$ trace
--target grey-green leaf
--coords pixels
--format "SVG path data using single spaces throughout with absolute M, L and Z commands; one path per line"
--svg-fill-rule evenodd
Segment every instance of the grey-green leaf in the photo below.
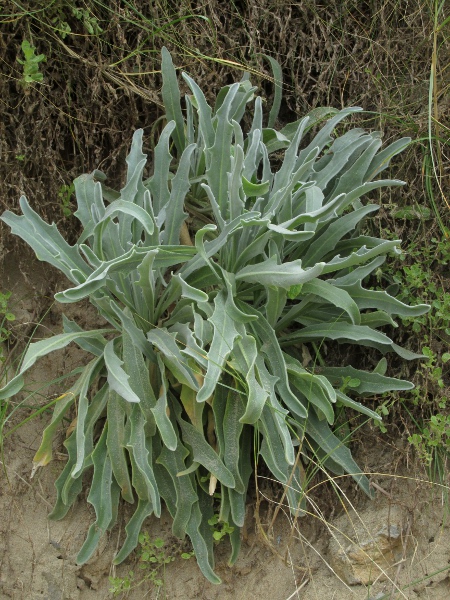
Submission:
M 167 48 L 163 47 L 161 51 L 162 59 L 161 70 L 163 78 L 162 96 L 166 112 L 167 121 L 174 121 L 176 125 L 173 137 L 178 151 L 181 155 L 185 147 L 186 142 L 184 128 L 184 118 L 181 110 L 180 93 L 176 73 L 171 56 Z
M 338 288 L 334 286 L 326 281 L 315 279 L 315 280 L 304 283 L 301 291 L 302 295 L 311 294 L 318 296 L 333 305 L 344 310 L 349 316 L 353 324 L 359 325 L 361 320 L 359 308 L 354 299 L 354 295 L 346 290 Z
M 84 338 L 91 340 L 96 338 L 102 340 L 102 334 L 112 332 L 108 329 L 99 329 L 88 332 L 78 332 L 58 334 L 50 338 L 46 339 L 30 344 L 23 360 L 19 373 L 4 386 L 0 391 L 0 399 L 8 398 L 17 393 L 23 386 L 23 374 L 34 365 L 38 359 L 52 352 L 63 348 L 73 341 Z
M 215 307 L 214 313 L 208 320 L 212 323 L 214 330 L 213 339 L 208 354 L 208 366 L 203 385 L 200 389 L 197 396 L 197 401 L 202 402 L 207 401 L 212 394 L 222 374 L 226 360 L 232 350 L 235 340 L 238 335 L 234 322 L 226 308 L 226 297 L 224 292 L 219 292 L 214 301 Z
M 274 256 L 261 263 L 257 263 L 243 268 L 236 275 L 236 281 L 240 280 L 251 283 L 259 283 L 265 286 L 277 286 L 287 290 L 292 286 L 297 284 L 304 283 L 319 276 L 323 269 L 325 263 L 316 263 L 312 268 L 302 269 L 302 260 L 297 260 L 278 264 Z
M 119 358 L 115 352 L 114 345 L 115 340 L 111 340 L 105 347 L 104 355 L 106 368 L 108 373 L 108 382 L 111 388 L 127 401 L 130 402 L 140 402 L 140 399 L 131 388 L 129 381 L 129 377 L 126 372 L 122 369 L 123 361 Z

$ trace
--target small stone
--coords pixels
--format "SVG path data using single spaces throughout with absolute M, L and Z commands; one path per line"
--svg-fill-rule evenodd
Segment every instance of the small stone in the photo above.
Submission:
M 338 520 L 337 531 L 334 538 L 329 544 L 331 566 L 339 577 L 349 585 L 368 585 L 387 579 L 387 572 L 403 558 L 403 535 L 402 516 L 400 511 L 394 511 L 390 509 L 383 509 L 366 515 L 362 514 L 351 523 L 346 516 Z
M 77 588 L 82 591 L 86 589 L 87 588 L 86 583 L 82 578 L 78 577 L 77 578 Z

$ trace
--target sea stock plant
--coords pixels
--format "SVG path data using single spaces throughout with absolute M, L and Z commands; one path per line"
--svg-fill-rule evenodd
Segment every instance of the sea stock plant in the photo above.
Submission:
M 381 417 L 359 401 L 365 396 L 414 387 L 409 382 L 385 376 L 385 359 L 372 372 L 338 364 L 336 344 L 353 344 L 410 359 L 420 356 L 398 346 L 380 328 L 396 325 L 393 316 L 415 317 L 429 310 L 427 305 L 408 306 L 385 292 L 366 288 L 363 281 L 381 265 L 389 253 L 398 253 L 399 241 L 366 236 L 360 226 L 379 206 L 361 199 L 374 189 L 404 185 L 399 180 L 375 179 L 410 141 L 402 138 L 381 151 L 380 135 L 353 127 L 338 137 L 338 124 L 361 108 L 321 109 L 277 131 L 278 99 L 263 126 L 263 103 L 247 77 L 220 90 L 212 108 L 198 86 L 185 72 L 182 77 L 189 88 L 183 106 L 175 70 L 168 50 L 162 49 L 163 98 L 167 121 L 154 151 L 153 176 L 144 178 L 143 130 L 136 131 L 127 160 L 127 179 L 120 193 L 108 188 L 100 170 L 74 180 L 78 210 L 74 213 L 84 228 L 76 244 L 70 247 L 54 226 L 45 223 L 22 196 L 22 217 L 7 211 L 0 218 L 31 246 L 38 257 L 64 272 L 72 286 L 54 295 L 58 302 L 69 303 L 88 298 L 109 325 L 89 331 L 63 316 L 63 333 L 30 344 L 19 371 L 0 392 L 3 400 L 21 391 L 25 373 L 39 358 L 74 342 L 92 356 L 72 386 L 58 401 L 33 462 L 36 469 L 52 460 L 52 441 L 64 415 L 76 408 L 76 426 L 64 443 L 69 457 L 56 483 L 57 501 L 50 518 L 63 519 L 83 487 L 83 473 L 93 471 L 88 499 L 97 514 L 76 560 L 84 564 L 92 555 L 101 536 L 116 523 L 120 498 L 137 507 L 125 528 L 126 538 L 114 561 L 121 563 L 137 545 L 143 521 L 150 515 L 160 516 L 163 500 L 173 518 L 173 535 L 190 537 L 200 569 L 211 582 L 221 582 L 214 570 L 212 519 L 227 524 L 232 547 L 230 564 L 238 557 L 248 484 L 255 463 L 262 458 L 273 477 L 284 485 L 291 512 L 301 515 L 305 508 L 307 487 L 301 457 L 317 458 L 332 473 L 349 475 L 371 496 L 368 480 L 333 430 L 336 407 L 348 407 L 377 420 Z M 320 348 L 320 368 L 302 359 L 307 348 L 313 356 L 325 340 L 329 351 Z

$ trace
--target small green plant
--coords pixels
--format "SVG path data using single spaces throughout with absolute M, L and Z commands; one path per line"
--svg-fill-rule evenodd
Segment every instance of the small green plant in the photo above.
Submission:
M 429 375 L 436 384 L 439 389 L 444 389 L 445 385 L 443 378 L 443 370 L 440 362 L 436 354 L 428 346 L 424 346 L 422 349 L 424 355 L 427 359 L 421 366 L 423 370 L 428 370 Z M 442 359 L 445 361 L 445 354 Z
M 435 459 L 437 452 L 442 452 L 448 457 L 450 450 L 450 415 L 441 413 L 431 416 L 427 423 L 422 426 L 420 433 L 415 433 L 408 437 L 408 441 L 415 447 L 425 464 L 430 467 Z M 441 402 L 441 410 L 447 408 L 445 404 Z
M 134 571 L 130 570 L 126 576 L 120 577 L 114 577 L 110 576 L 109 581 L 110 585 L 109 592 L 115 596 L 128 592 L 133 588 L 134 581 L 135 575 Z
M 220 542 L 226 535 L 231 535 L 234 531 L 235 528 L 230 526 L 227 522 L 222 521 L 218 513 L 212 517 L 208 520 L 208 524 L 212 527 L 212 533 L 213 537 L 216 542 Z
M 45 62 L 47 57 L 43 54 L 35 55 L 35 47 L 30 44 L 27 40 L 23 40 L 21 47 L 25 59 L 16 59 L 23 67 L 23 75 L 21 81 L 25 88 L 26 87 L 33 83 L 41 83 L 43 80 L 43 75 L 40 71 L 40 63 Z
M 63 185 L 59 188 L 58 192 L 58 196 L 60 201 L 61 208 L 64 216 L 69 217 L 73 214 L 71 208 L 71 200 L 75 190 L 73 182 L 71 185 Z
M 70 15 L 82 23 L 87 34 L 99 36 L 103 31 L 97 18 L 88 8 L 79 8 L 72 6 L 65 6 L 67 7 L 62 7 L 58 10 L 56 15 L 51 20 L 51 22 L 62 39 L 64 39 L 73 32 L 67 20 L 66 11 L 70 11 Z
M 98 19 L 92 14 L 90 10 L 86 9 L 82 9 L 72 6 L 71 9 L 72 15 L 77 19 L 82 22 L 85 29 L 88 34 L 93 35 L 98 35 L 104 31 L 100 26 Z
M 0 392 L 0 399 L 10 397 L 23 389 L 25 372 L 41 357 L 74 342 L 93 356 L 76 381 L 56 405 L 33 462 L 36 469 L 52 460 L 52 442 L 60 424 L 70 409 L 76 409 L 76 427 L 65 442 L 69 459 L 56 483 L 57 501 L 50 518 L 63 518 L 82 489 L 85 473 L 93 472 L 88 499 L 97 514 L 76 560 L 81 564 L 90 559 L 102 534 L 116 523 L 120 497 L 137 508 L 125 527 L 127 536 L 114 561 L 119 564 L 136 548 L 143 522 L 151 514 L 160 517 L 163 500 L 173 518 L 172 532 L 178 539 L 189 535 L 200 569 L 212 583 L 221 583 L 214 570 L 214 537 L 230 536 L 232 565 L 238 557 L 248 487 L 254 464 L 262 460 L 285 491 L 290 510 L 297 515 L 305 509 L 308 483 L 301 460 L 312 460 L 337 475 L 349 474 L 370 497 L 372 488 L 335 429 L 342 429 L 342 410 L 352 409 L 379 421 L 380 417 L 360 401 L 366 396 L 413 388 L 410 382 L 385 376 L 386 360 L 371 372 L 339 363 L 339 344 L 354 344 L 409 359 L 422 357 L 398 346 L 381 328 L 396 324 L 392 317 L 417 317 L 428 311 L 428 305 L 409 306 L 383 291 L 370 290 L 364 282 L 393 253 L 398 253 L 399 240 L 386 240 L 362 234 L 361 223 L 379 208 L 362 200 L 367 193 L 382 187 L 403 185 L 401 181 L 376 178 L 410 141 L 404 138 L 381 150 L 380 135 L 353 128 L 338 136 L 338 124 L 361 109 L 320 109 L 278 131 L 275 127 L 280 99 L 278 94 L 264 126 L 263 103 L 247 77 L 220 90 L 213 107 L 190 76 L 182 74 L 190 92 L 182 102 L 172 56 L 163 48 L 162 91 L 167 121 L 154 152 L 154 175 L 144 180 L 143 130 L 136 131 L 127 161 L 126 185 L 117 193 L 104 185 L 106 176 L 99 171 L 77 178 L 74 183 L 82 234 L 75 245 L 68 245 L 54 225 L 47 225 L 21 197 L 22 217 L 7 211 L 0 218 L 35 250 L 38 257 L 64 272 L 72 285 L 55 296 L 58 302 L 71 303 L 88 297 L 108 326 L 90 332 L 63 316 L 63 333 L 30 345 L 18 372 Z M 303 359 L 316 355 L 317 365 Z
M 444 351 L 448 346 L 445 338 L 450 332 L 450 293 L 446 290 L 445 281 L 438 274 L 442 269 L 446 269 L 450 259 L 450 245 L 447 239 L 440 240 L 432 236 L 424 246 L 412 241 L 400 258 L 400 268 L 392 270 L 385 269 L 382 276 L 390 281 L 400 300 L 410 302 L 418 298 L 430 304 L 432 310 L 412 320 L 406 316 L 402 318 L 403 323 L 411 328 L 425 342 L 422 351 L 425 359 L 415 370 L 416 387 L 406 395 L 390 395 L 377 409 L 380 415 L 387 416 L 394 405 L 400 403 L 402 410 L 409 414 L 414 431 L 407 437 L 433 478 L 437 476 L 443 484 L 446 479 L 444 465 L 447 461 L 449 448 L 448 439 L 448 426 L 449 422 L 447 394 L 445 380 L 445 363 L 450 359 L 450 354 Z M 380 429 L 386 433 L 386 427 L 379 422 Z
M 448 462 L 450 454 L 450 418 L 448 402 L 443 375 L 443 365 L 450 360 L 450 353 L 444 353 L 440 360 L 430 348 L 426 346 L 422 350 L 427 359 L 421 364 L 419 376 L 423 383 L 411 392 L 412 403 L 416 407 L 420 407 L 424 414 L 423 418 L 417 418 L 407 407 L 407 399 L 402 399 L 417 429 L 412 435 L 408 436 L 408 440 L 416 450 L 420 458 L 429 471 L 431 477 L 438 476 L 439 480 L 443 480 L 445 476 L 444 464 Z M 433 394 L 433 400 L 427 401 L 425 390 L 427 385 Z
M 62 39 L 66 39 L 65 38 L 72 33 L 72 29 L 66 19 L 65 15 L 59 11 L 57 15 L 50 20 L 55 30 Z
M 139 535 L 138 541 L 140 546 L 138 554 L 138 563 L 137 567 L 140 571 L 140 577 L 135 571 L 131 571 L 124 577 L 110 577 L 109 580 L 111 585 L 110 592 L 116 595 L 135 589 L 145 583 L 150 583 L 157 587 L 164 587 L 165 566 L 176 560 L 176 556 L 165 548 L 165 544 L 164 540 L 160 538 L 152 539 L 146 531 Z M 187 560 L 194 556 L 194 552 L 183 552 L 179 554 L 180 558 Z
M 389 397 L 376 407 L 376 413 L 382 418 L 380 419 L 387 417 L 390 413 L 391 406 L 396 402 L 396 398 L 393 398 L 392 395 L 386 394 Z M 374 419 L 373 422 L 379 429 L 381 433 L 387 433 L 387 428 L 385 424 L 382 420 L 378 420 Z
M 425 247 L 412 243 L 400 257 L 403 264 L 391 275 L 386 271 L 385 275 L 390 278 L 398 290 L 397 297 L 405 302 L 411 302 L 418 297 L 430 303 L 432 309 L 427 313 L 411 321 L 407 316 L 402 319 L 405 325 L 411 325 L 414 332 L 421 334 L 427 343 L 430 338 L 430 332 L 437 334 L 441 331 L 450 330 L 450 294 L 439 278 L 435 276 L 436 270 L 447 266 L 450 260 L 450 243 L 446 240 L 439 240 L 433 237 Z

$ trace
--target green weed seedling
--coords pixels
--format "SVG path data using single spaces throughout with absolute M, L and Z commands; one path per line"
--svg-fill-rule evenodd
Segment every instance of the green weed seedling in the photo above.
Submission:
M 23 67 L 23 75 L 21 81 L 24 87 L 28 87 L 31 83 L 41 83 L 43 80 L 43 75 L 39 68 L 41 63 L 46 61 L 46 56 L 43 54 L 35 55 L 35 47 L 30 44 L 26 39 L 21 43 L 21 48 L 24 55 L 24 60 L 17 58 L 17 60 Z
M 415 370 L 417 386 L 406 395 L 389 394 L 377 410 L 380 415 L 387 416 L 395 404 L 400 403 L 402 408 L 409 416 L 416 430 L 407 437 L 432 479 L 438 478 L 441 483 L 445 482 L 444 465 L 448 462 L 450 446 L 450 423 L 449 410 L 444 373 L 444 365 L 450 358 L 450 353 L 441 351 L 448 347 L 447 342 L 450 331 L 450 294 L 445 285 L 445 279 L 435 275 L 441 271 L 447 269 L 450 259 L 450 244 L 448 239 L 440 240 L 434 237 L 424 245 L 411 242 L 399 259 L 404 263 L 393 271 L 385 268 L 383 274 L 398 290 L 397 298 L 405 302 L 410 302 L 418 298 L 431 304 L 431 311 L 412 320 L 408 317 L 402 317 L 402 323 L 418 334 L 425 344 L 422 348 L 424 359 Z M 383 433 L 387 428 L 381 423 L 377 423 Z
M 38 359 L 73 342 L 90 354 L 91 360 L 77 371 L 78 378 L 56 404 L 33 462 L 36 470 L 52 461 L 52 444 L 62 421 L 73 413 L 77 415 L 76 427 L 64 442 L 69 458 L 56 483 L 57 497 L 50 519 L 63 519 L 87 482 L 96 516 L 76 560 L 81 565 L 91 558 L 102 535 L 115 525 L 121 498 L 136 507 L 126 526 L 126 538 L 114 561 L 118 565 L 136 548 L 144 521 L 149 515 L 161 516 L 164 503 L 172 517 L 172 534 L 179 539 L 190 538 L 200 570 L 212 583 L 221 583 L 214 569 L 214 544 L 228 534 L 231 545 L 230 565 L 237 561 L 246 512 L 246 498 L 254 467 L 260 460 L 285 490 L 285 502 L 293 515 L 305 514 L 308 483 L 302 461 L 310 461 L 339 476 L 348 474 L 369 497 L 374 496 L 369 481 L 353 458 L 345 425 L 345 413 L 355 411 L 380 421 L 380 416 L 363 403 L 365 398 L 391 391 L 413 389 L 411 382 L 385 376 L 385 360 L 371 371 L 339 363 L 339 343 L 411 360 L 424 357 L 398 346 L 385 331 L 396 317 L 417 318 L 429 311 L 428 304 L 408 305 L 386 292 L 367 288 L 367 280 L 391 254 L 398 254 L 400 241 L 363 235 L 362 224 L 380 208 L 366 197 L 371 191 L 404 185 L 402 181 L 380 178 L 392 158 L 410 145 L 408 137 L 383 148 L 379 134 L 341 123 L 362 109 L 318 109 L 280 129 L 275 129 L 281 98 L 281 68 L 273 63 L 278 89 L 270 113 L 247 76 L 223 88 L 211 104 L 189 74 L 181 74 L 189 92 L 183 98 L 169 51 L 162 49 L 162 92 L 166 121 L 154 150 L 152 175 L 147 179 L 144 130 L 136 130 L 127 159 L 127 177 L 119 192 L 105 186 L 106 175 L 97 170 L 74 181 L 81 237 L 70 246 L 54 226 L 45 223 L 22 196 L 20 216 L 7 210 L 0 218 L 35 250 L 38 257 L 66 274 L 70 287 L 54 295 L 63 305 L 88 298 L 106 322 L 101 329 L 88 330 L 64 316 L 62 333 L 29 345 L 18 372 L 0 392 L 0 399 L 7 399 L 23 390 L 26 373 Z M 167 563 L 154 543 L 146 549 L 149 564 Z M 303 352 L 318 359 L 312 366 L 304 365 Z
M 443 412 L 431 416 L 427 424 L 423 426 L 420 433 L 416 433 L 408 437 L 408 441 L 415 447 L 425 464 L 430 467 L 436 458 L 436 453 L 443 452 L 448 456 L 450 451 L 450 415 Z M 443 411 L 447 408 L 445 403 L 441 403 L 440 407 Z
M 165 566 L 177 559 L 165 547 L 165 543 L 163 539 L 159 538 L 152 539 L 146 531 L 139 535 L 139 543 L 140 547 L 138 553 L 139 558 L 137 567 L 140 572 L 139 576 L 135 571 L 131 571 L 124 577 L 110 577 L 110 592 L 116 595 L 129 591 L 138 587 L 145 583 L 149 583 L 159 588 L 164 586 L 165 578 Z M 194 556 L 194 552 L 183 552 L 178 554 L 180 558 L 187 560 Z
M 70 10 L 71 15 L 76 19 L 82 23 L 85 30 L 88 35 L 100 35 L 103 31 L 97 18 L 91 11 L 86 8 L 78 8 L 74 6 L 67 6 L 65 10 Z M 64 11 L 64 8 L 61 8 L 56 16 L 52 18 L 52 22 L 56 30 L 63 40 L 72 33 L 72 29 L 67 21 L 67 17 Z
M 208 524 L 211 526 L 213 538 L 217 543 L 221 541 L 226 535 L 230 535 L 234 532 L 235 528 L 230 526 L 229 524 L 220 520 L 219 514 L 213 514 L 215 515 L 208 520 Z
M 412 401 L 415 407 L 420 407 L 424 414 L 423 418 L 418 419 L 408 407 L 407 399 L 402 399 L 405 409 L 410 415 L 418 431 L 407 437 L 408 441 L 412 444 L 433 480 L 437 477 L 442 484 L 446 478 L 444 466 L 448 463 L 450 456 L 450 426 L 449 401 L 445 394 L 446 388 L 443 377 L 443 365 L 450 360 L 450 353 L 444 353 L 440 362 L 434 352 L 428 347 L 423 347 L 423 352 L 428 360 L 420 365 L 420 376 L 424 383 L 411 391 Z M 425 385 L 434 391 L 434 400 L 427 405 L 424 401 L 425 396 L 424 392 Z
M 68 19 L 66 11 L 70 11 L 70 15 L 82 23 L 84 29 L 88 35 L 100 35 L 103 31 L 97 18 L 88 8 L 79 8 L 72 6 L 64 6 L 59 8 L 56 15 L 50 20 L 61 38 L 64 39 L 73 32 L 67 20 Z
M 401 317 L 405 325 L 411 325 L 414 332 L 420 333 L 427 343 L 430 337 L 430 332 L 439 335 L 440 331 L 450 330 L 450 294 L 436 275 L 436 268 L 447 268 L 450 261 L 450 244 L 448 240 L 439 240 L 433 237 L 425 247 L 416 243 L 412 243 L 399 258 L 403 262 L 407 262 L 411 264 L 404 264 L 393 273 L 389 274 L 389 269 L 384 269 L 385 275 L 391 278 L 392 282 L 398 287 L 398 298 L 405 302 L 410 302 L 418 298 L 431 303 L 431 310 L 426 314 L 421 315 L 412 320 L 407 317 Z
M 86 9 L 77 8 L 72 6 L 71 9 L 72 15 L 77 19 L 83 23 L 83 27 L 89 35 L 97 35 L 102 34 L 103 30 L 100 26 L 98 19 L 92 14 L 90 10 Z
M 114 577 L 110 576 L 109 581 L 110 585 L 109 592 L 115 596 L 129 592 L 133 588 L 134 580 L 135 576 L 134 571 L 130 570 L 126 576 L 120 577 Z
M 450 259 L 450 243 L 446 240 L 440 241 L 433 237 L 425 247 L 412 243 L 399 258 L 404 264 L 394 270 L 384 267 L 383 276 L 392 283 L 389 289 L 396 288 L 396 297 L 404 302 L 410 302 L 419 299 L 430 304 L 432 310 L 411 320 L 408 316 L 402 316 L 401 320 L 405 326 L 410 326 L 415 333 L 420 334 L 426 345 L 423 349 L 423 354 L 428 360 L 420 365 L 420 371 L 427 371 L 442 389 L 442 383 L 437 366 L 440 359 L 428 345 L 435 339 L 445 342 L 445 335 L 450 335 L 450 294 L 445 285 L 445 279 L 435 275 L 437 270 L 446 269 Z
M 73 182 L 71 185 L 63 185 L 59 188 L 58 193 L 61 209 L 65 217 L 70 217 L 73 213 L 71 209 L 71 200 L 75 190 Z

